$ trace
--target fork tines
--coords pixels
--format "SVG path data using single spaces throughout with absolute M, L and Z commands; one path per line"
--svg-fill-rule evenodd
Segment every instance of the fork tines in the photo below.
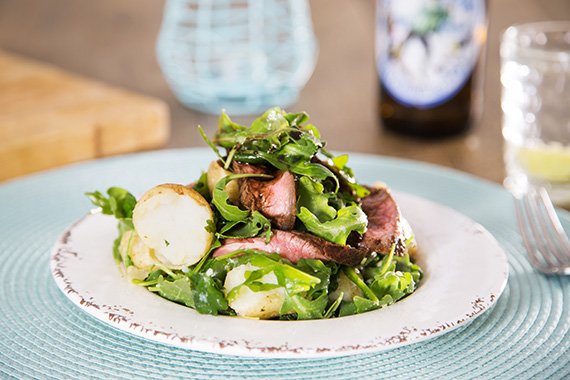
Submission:
M 538 271 L 548 274 L 570 274 L 570 242 L 562 226 L 547 192 L 543 187 L 538 189 L 530 189 L 524 194 L 515 198 L 515 207 L 519 228 L 531 263 Z

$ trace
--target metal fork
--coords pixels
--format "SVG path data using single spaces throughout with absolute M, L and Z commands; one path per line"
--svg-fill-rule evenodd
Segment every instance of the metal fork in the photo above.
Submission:
M 570 275 L 570 242 L 559 220 L 552 203 L 545 188 L 530 189 L 523 194 L 515 197 L 515 208 L 519 229 L 531 263 L 538 271 L 547 274 Z

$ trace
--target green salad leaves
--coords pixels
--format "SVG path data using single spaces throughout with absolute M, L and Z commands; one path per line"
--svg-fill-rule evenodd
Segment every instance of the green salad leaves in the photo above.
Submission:
M 113 244 L 113 256 L 116 262 L 120 263 L 122 259 L 119 246 L 124 233 L 134 229 L 132 221 L 132 213 L 137 201 L 135 197 L 125 189 L 116 187 L 112 187 L 107 190 L 108 198 L 98 191 L 85 193 L 87 196 L 95 206 L 100 207 L 103 214 L 108 215 L 113 215 L 117 220 L 119 233 Z
M 365 232 L 367 223 L 366 216 L 355 202 L 357 194 L 343 194 L 339 191 L 341 180 L 349 187 L 355 183 L 351 170 L 346 166 L 348 159 L 346 155 L 335 157 L 324 149 L 325 144 L 320 138 L 320 133 L 314 125 L 305 123 L 310 119 L 305 113 L 289 114 L 279 108 L 272 108 L 253 122 L 249 128 L 233 123 L 227 114 L 222 113 L 218 127 L 218 132 L 213 140 L 207 140 L 218 153 L 217 145 L 235 152 L 224 160 L 224 167 L 229 167 L 228 158 L 247 163 L 268 165 L 282 171 L 289 171 L 297 175 L 299 198 L 297 216 L 305 229 L 336 244 L 345 244 L 347 238 L 353 231 L 361 235 Z M 233 177 L 229 176 L 216 186 L 214 193 L 214 203 L 225 209 L 227 199 L 216 202 L 216 193 L 221 198 L 224 187 Z M 236 210 L 236 215 L 231 215 L 222 209 L 223 218 L 229 221 L 244 219 L 245 214 Z M 323 159 L 319 159 L 317 155 L 323 149 Z
M 372 253 L 354 268 L 325 259 L 305 258 L 290 261 L 278 252 L 269 253 L 255 248 L 236 248 L 228 253 L 213 254 L 226 243 L 252 239 L 260 249 L 272 239 L 276 227 L 272 219 L 261 210 L 245 208 L 228 189 L 229 184 L 247 180 L 271 181 L 277 171 L 288 171 L 294 175 L 296 200 L 294 210 L 296 233 L 309 234 L 340 246 L 354 244 L 368 231 L 369 221 L 360 204 L 361 199 L 369 195 L 370 189 L 358 184 L 348 164 L 348 155 L 335 156 L 326 149 L 320 133 L 305 113 L 288 113 L 277 107 L 270 109 L 247 126 L 233 122 L 225 112 L 221 114 L 215 136 L 210 139 L 200 127 L 201 135 L 214 152 L 218 167 L 216 176 L 206 171 L 190 186 L 212 211 L 212 217 L 203 228 L 213 239 L 209 248 L 197 263 L 186 267 L 172 267 L 145 244 L 136 231 L 132 216 L 138 200 L 126 190 L 116 187 L 109 188 L 105 194 L 98 191 L 86 193 L 90 200 L 104 214 L 112 216 L 118 221 L 118 236 L 113 245 L 113 255 L 119 266 L 131 281 L 166 299 L 184 305 L 204 314 L 241 316 L 287 320 L 322 319 L 357 314 L 387 306 L 413 293 L 417 288 L 423 276 L 421 268 L 409 257 L 415 250 L 414 236 L 407 236 L 405 254 L 396 257 L 394 244 L 390 252 Z M 253 173 L 233 173 L 233 163 L 252 165 L 264 169 Z M 167 248 L 170 242 L 165 238 L 164 243 Z

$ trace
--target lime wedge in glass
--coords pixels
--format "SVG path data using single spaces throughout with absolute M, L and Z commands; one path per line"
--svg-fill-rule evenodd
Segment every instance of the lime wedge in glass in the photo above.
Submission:
M 520 147 L 516 153 L 518 161 L 530 176 L 552 182 L 559 183 L 570 182 L 570 146 L 566 146 L 556 143 L 544 144 Z

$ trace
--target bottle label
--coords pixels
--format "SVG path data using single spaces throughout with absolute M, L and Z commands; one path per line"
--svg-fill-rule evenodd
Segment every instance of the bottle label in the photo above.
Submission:
M 460 91 L 471 75 L 478 59 L 480 48 L 486 38 L 486 16 L 484 0 L 379 0 L 378 5 L 376 45 L 378 71 L 385 89 L 393 98 L 404 105 L 420 108 L 431 108 L 444 103 Z

